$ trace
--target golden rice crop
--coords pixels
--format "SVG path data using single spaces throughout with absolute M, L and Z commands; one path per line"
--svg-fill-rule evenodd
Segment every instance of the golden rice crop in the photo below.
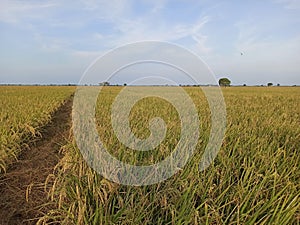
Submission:
M 223 89 L 227 110 L 227 131 L 220 152 L 209 168 L 203 171 L 198 172 L 198 164 L 208 139 L 210 124 L 210 116 L 206 101 L 199 88 L 185 88 L 197 106 L 201 123 L 200 128 L 201 132 L 196 154 L 184 168 L 168 180 L 154 185 L 138 187 L 120 185 L 107 180 L 88 167 L 75 143 L 73 137 L 64 148 L 64 156 L 56 169 L 56 178 L 50 195 L 53 201 L 57 201 L 59 207 L 40 219 L 40 224 L 55 221 L 65 224 L 296 224 L 300 222 L 300 205 L 299 201 L 300 189 L 300 173 L 299 169 L 300 161 L 299 151 L 300 147 L 300 89 L 296 87 L 232 87 Z M 132 130 L 141 138 L 149 136 L 147 127 L 149 119 L 154 116 L 160 115 L 165 121 L 169 130 L 164 141 L 152 153 L 131 151 L 121 144 L 114 135 L 110 123 L 110 109 L 115 96 L 119 93 L 120 88 L 107 86 L 99 97 L 96 114 L 99 136 L 114 157 L 129 163 L 136 164 L 150 164 L 162 159 L 173 150 L 180 134 L 180 128 L 176 110 L 169 104 L 161 99 L 145 98 L 136 104 L 130 114 Z
M 73 87 L 48 87 L 40 86 L 36 87 L 28 86 L 0 86 L 0 100 L 1 104 L 0 111 L 0 132 L 1 136 L 0 143 L 0 173 L 6 170 L 8 164 L 12 159 L 17 157 L 21 149 L 26 147 L 30 139 L 40 135 L 40 128 L 51 120 L 51 114 L 73 93 L 74 89 Z

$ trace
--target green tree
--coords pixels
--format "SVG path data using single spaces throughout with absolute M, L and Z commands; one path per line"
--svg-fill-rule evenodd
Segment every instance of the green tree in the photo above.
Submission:
M 231 82 L 228 78 L 220 78 L 219 81 L 219 85 L 222 86 L 226 86 L 224 87 L 229 86 L 230 86 Z
M 267 86 L 273 86 L 273 83 L 269 82 L 271 83 L 267 83 Z

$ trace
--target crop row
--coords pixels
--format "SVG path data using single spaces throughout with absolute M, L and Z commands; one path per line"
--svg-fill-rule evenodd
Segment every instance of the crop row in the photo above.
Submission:
M 5 172 L 8 164 L 16 159 L 21 151 L 28 149 L 30 141 L 39 136 L 42 128 L 46 124 L 50 121 L 52 115 L 74 91 L 74 87 L 51 87 L 41 86 L 37 87 L 27 86 L 0 86 L 0 101 L 1 105 L 0 110 L 0 132 L 1 136 L 0 143 L 0 173 Z

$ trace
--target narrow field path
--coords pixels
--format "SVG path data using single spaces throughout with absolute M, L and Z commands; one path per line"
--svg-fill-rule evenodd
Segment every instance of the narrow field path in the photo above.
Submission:
M 42 134 L 42 138 L 30 146 L 30 149 L 24 149 L 21 154 L 18 161 L 11 165 L 8 169 L 7 173 L 0 175 L 0 225 L 29 224 L 35 224 L 40 216 L 41 216 L 55 206 L 48 203 L 47 194 L 44 189 L 44 183 L 48 175 L 52 173 L 55 166 L 58 162 L 61 156 L 59 153 L 60 148 L 65 144 L 69 134 L 71 125 L 72 97 L 54 113 L 51 123 L 46 125 Z

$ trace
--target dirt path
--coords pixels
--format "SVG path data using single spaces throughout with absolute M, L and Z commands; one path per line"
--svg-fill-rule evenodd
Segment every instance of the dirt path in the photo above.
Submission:
M 0 175 L 0 225 L 29 224 L 35 224 L 38 218 L 54 206 L 50 204 L 47 199 L 47 195 L 44 189 L 44 183 L 48 175 L 52 173 L 55 166 L 58 162 L 61 156 L 59 153 L 60 147 L 65 144 L 65 140 L 68 138 L 70 130 L 71 122 L 72 98 L 71 98 L 54 113 L 52 122 L 45 127 L 44 132 L 42 132 L 42 138 L 30 147 L 30 150 L 25 149 L 19 157 L 19 161 L 10 166 L 10 167 L 5 175 Z M 31 185 L 31 190 L 28 196 L 28 190 Z

